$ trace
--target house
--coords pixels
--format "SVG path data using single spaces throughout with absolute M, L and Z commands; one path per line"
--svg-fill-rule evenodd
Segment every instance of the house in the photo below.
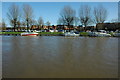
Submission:
M 104 30 L 113 31 L 120 30 L 120 23 L 98 23 L 96 26 L 96 30 Z

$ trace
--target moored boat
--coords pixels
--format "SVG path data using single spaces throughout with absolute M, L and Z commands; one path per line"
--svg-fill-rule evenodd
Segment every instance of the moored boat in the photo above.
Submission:
M 120 37 L 120 33 L 113 33 L 113 36 L 116 37 Z
M 103 33 L 101 32 L 96 35 L 100 37 L 101 36 L 106 37 L 110 37 L 111 35 L 107 33 Z
M 100 37 L 110 37 L 112 35 L 108 33 L 104 30 L 100 30 L 97 32 L 88 32 L 89 36 Z
M 37 36 L 39 34 L 35 32 L 25 32 L 20 34 L 22 35 L 20 36 Z
M 63 34 L 65 35 L 64 36 L 72 37 L 76 37 L 80 35 L 73 32 L 67 32 Z
M 100 37 L 110 37 L 111 35 L 107 33 L 97 32 L 93 32 L 89 33 L 89 36 Z

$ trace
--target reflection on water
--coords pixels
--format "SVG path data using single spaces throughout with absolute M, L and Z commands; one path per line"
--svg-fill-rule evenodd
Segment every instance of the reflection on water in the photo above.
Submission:
M 118 69 L 118 39 L 116 38 L 101 38 L 103 37 L 95 38 L 84 37 L 70 38 L 65 37 L 47 36 L 27 37 L 17 36 L 4 36 L 3 39 L 3 77 L 12 78 L 12 77 L 17 78 L 67 78 L 106 78 L 112 78 L 117 77 Z

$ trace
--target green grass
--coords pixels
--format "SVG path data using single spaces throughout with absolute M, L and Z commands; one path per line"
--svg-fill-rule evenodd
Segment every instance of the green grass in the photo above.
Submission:
M 60 32 L 38 32 L 39 34 L 44 35 L 44 34 L 46 35 L 49 34 L 47 35 L 51 34 L 55 35 L 59 34 L 57 35 L 62 34 L 64 33 Z M 0 32 L 0 34 L 20 34 L 24 32 L 22 32 Z M 88 32 L 80 32 L 80 35 L 83 36 L 88 36 Z M 111 34 L 112 34 L 112 33 L 111 32 Z
M 64 34 L 61 32 L 39 32 L 39 34 Z
M 61 32 L 37 32 L 40 34 L 64 34 Z M 20 34 L 24 32 L 22 32 L 0 32 L 0 34 Z M 88 34 L 87 32 L 80 32 L 80 35 L 85 36 L 89 35 Z
M 19 34 L 24 32 L 0 32 L 0 34 Z
M 112 32 L 110 34 L 112 37 L 114 33 Z
M 80 35 L 83 36 L 88 36 L 88 32 L 80 32 Z
M 64 34 L 61 32 L 39 32 L 39 34 Z M 24 32 L 22 32 L 0 32 L 0 34 L 20 34 Z

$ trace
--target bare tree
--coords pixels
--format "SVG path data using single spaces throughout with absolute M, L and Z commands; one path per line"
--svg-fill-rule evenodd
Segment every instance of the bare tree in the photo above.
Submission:
M 2 20 L 2 27 L 6 27 L 7 26 L 3 18 Z
M 57 21 L 57 24 L 60 25 L 65 25 L 65 22 L 63 18 L 59 18 Z
M 81 5 L 81 7 L 79 9 L 79 17 L 80 21 L 85 28 L 86 31 L 87 24 L 88 26 L 91 22 L 91 10 L 90 6 L 86 5 Z
M 44 21 L 42 17 L 39 17 L 38 22 L 39 27 L 40 25 L 40 29 L 43 27 L 44 23 Z
M 6 30 L 7 25 L 4 20 L 3 18 L 2 20 L 2 25 L 1 26 L 2 30 Z
M 66 24 L 69 28 L 69 32 L 70 30 L 70 25 L 73 25 L 75 16 L 75 10 L 74 10 L 69 6 L 64 6 L 64 7 L 60 13 L 61 19 L 65 25 Z
M 59 25 L 62 25 L 63 23 L 61 18 L 60 17 L 57 21 L 58 26 Z
M 20 29 L 21 23 L 20 21 L 17 21 L 17 30 Z
M 26 22 L 27 26 L 27 31 L 29 28 L 30 24 L 33 17 L 33 10 L 31 6 L 27 4 L 26 4 L 22 6 L 24 7 L 23 8 L 24 18 Z
M 49 30 L 50 28 L 51 23 L 49 21 L 48 20 L 46 23 L 46 27 L 47 25 Z
M 31 19 L 30 22 L 30 26 L 35 25 L 37 25 L 37 21 L 33 19 Z
M 51 24 L 48 20 L 46 23 L 46 26 L 50 26 Z
M 24 21 L 21 22 L 22 27 L 25 27 L 26 25 Z
M 77 26 L 79 25 L 79 18 L 77 17 L 75 17 L 74 21 L 74 25 Z
M 23 30 L 27 28 L 25 27 L 26 25 L 25 21 L 22 21 L 21 24 L 21 29 L 23 29 Z
M 44 25 L 44 21 L 42 17 L 39 17 L 38 22 L 39 25 L 42 26 Z
M 94 22 L 97 23 L 104 23 L 105 19 L 106 21 L 107 15 L 107 9 L 106 9 L 101 5 L 97 6 L 99 7 L 94 7 L 94 12 L 93 10 L 94 18 Z
M 57 29 L 61 29 L 64 30 L 65 22 L 62 18 L 59 18 L 57 21 L 57 25 L 62 25 L 57 27 L 59 28 Z
M 14 32 L 17 24 L 18 19 L 19 21 L 20 16 L 20 12 L 19 8 L 16 4 L 12 4 L 9 8 L 9 10 L 7 14 L 8 18 L 9 19 L 11 24 L 12 24 L 13 27 L 14 25 Z

